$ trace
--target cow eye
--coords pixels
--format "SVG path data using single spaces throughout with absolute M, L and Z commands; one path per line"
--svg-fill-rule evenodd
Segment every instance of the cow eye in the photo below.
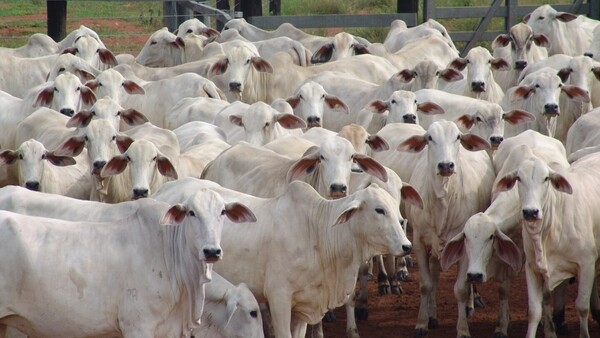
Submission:
M 155 41 L 151 41 L 150 45 L 155 45 L 158 43 Z
M 85 141 L 89 141 L 89 139 L 87 135 L 85 135 L 84 138 Z
M 320 159 L 322 160 L 326 160 L 325 159 L 323 155 L 320 155 Z
M 188 212 L 189 216 L 194 217 L 195 217 L 195 212 L 192 210 L 191 210 Z
M 391 104 L 396 104 L 396 100 L 391 100 Z
M 549 177 L 545 177 L 544 182 L 545 182 L 549 181 Z
M 428 140 L 431 141 L 432 141 L 432 137 L 430 136 L 428 136 Z
M 543 16 L 540 16 L 539 15 L 538 20 L 542 20 L 546 17 Z
M 245 63 L 245 64 L 249 64 L 250 63 L 250 59 L 248 59 Z
M 519 176 L 517 176 L 516 179 L 516 181 L 520 182 L 521 180 Z
M 488 60 L 488 64 L 491 64 L 492 62 L 492 60 Z
M 189 29 L 185 32 L 187 33 L 191 33 L 194 32 L 190 29 Z
M 382 208 L 377 208 L 375 209 L 376 213 L 383 215 L 386 215 L 386 213 L 384 209 Z
M 494 236 L 492 233 L 489 237 L 489 240 L 493 240 Z
M 325 95 L 324 93 L 321 97 L 321 99 L 325 99 Z
M 94 111 L 93 111 L 90 113 L 94 116 L 96 116 L 96 112 Z
M 20 160 L 24 159 L 23 158 L 23 154 L 20 154 L 18 155 Z
M 42 154 L 41 159 L 43 160 L 47 158 L 46 154 Z
M 154 156 L 152 160 L 152 161 L 156 161 L 157 157 L 158 156 Z
M 399 220 L 400 225 L 403 226 L 404 226 L 405 222 L 405 221 L 406 220 L 403 219 Z
M 477 116 L 476 119 L 477 122 L 482 122 L 482 121 L 481 117 Z
M 78 87 L 77 86 L 76 91 L 80 91 L 80 89 L 82 88 Z
M 63 72 L 67 69 L 65 67 L 61 67 L 58 71 L 59 72 Z
M 435 76 L 439 76 L 440 74 L 440 72 L 438 71 L 436 71 Z
M 540 88 L 540 85 L 539 84 L 535 84 L 535 88 Z
M 221 215 L 225 215 L 226 214 L 226 210 L 224 208 L 221 212 Z
M 250 316 L 253 318 L 257 318 L 257 314 L 258 314 L 256 310 L 252 310 L 254 311 L 250 311 Z
M 265 124 L 265 127 L 269 127 L 270 125 L 269 121 L 268 123 L 267 121 Z
M 55 92 L 59 92 L 59 91 L 55 86 L 54 90 Z

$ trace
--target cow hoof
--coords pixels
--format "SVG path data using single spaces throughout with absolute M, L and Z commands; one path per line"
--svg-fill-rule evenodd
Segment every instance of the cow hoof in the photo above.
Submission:
M 372 281 L 374 278 L 373 274 L 372 273 L 368 273 L 366 276 L 366 278 L 368 281 Z
M 378 279 L 377 279 L 379 283 L 387 283 L 388 280 L 388 276 L 384 273 L 383 272 L 379 272 L 378 275 Z
M 323 318 L 324 323 L 325 322 L 332 323 L 336 321 L 336 318 L 333 312 L 331 311 L 327 311 Z
M 480 297 L 479 295 L 474 298 L 474 304 L 475 308 L 485 308 L 485 303 L 481 296 Z
M 467 306 L 466 309 L 466 313 L 467 317 L 470 317 L 474 315 L 475 311 L 476 310 L 472 307 Z
M 459 337 L 461 338 L 471 338 L 471 336 L 463 335 L 461 336 Z
M 386 295 L 390 294 L 390 286 L 385 284 L 383 285 L 379 285 L 378 287 L 380 296 L 381 295 Z
M 570 333 L 568 328 L 565 322 L 561 322 L 559 323 L 555 323 L 555 331 L 557 335 L 564 336 L 568 336 Z
M 404 270 L 400 270 L 402 271 L 398 271 L 397 276 L 398 280 L 404 281 L 408 280 L 409 275 L 408 271 Z
M 435 318 L 430 317 L 429 319 L 428 326 L 429 329 L 434 329 L 438 328 L 439 324 L 438 325 L 438 320 Z
M 392 286 L 391 289 L 391 293 L 395 295 L 399 295 L 403 293 L 403 291 L 402 287 L 398 286 Z
M 417 338 L 425 337 L 427 334 L 427 330 L 420 328 L 422 329 L 416 329 L 414 333 L 414 337 Z
M 600 310 L 591 310 L 591 314 L 594 321 L 600 325 Z
M 355 314 L 356 319 L 359 320 L 366 321 L 368 318 L 368 309 L 366 308 L 355 308 L 354 312 Z
M 501 332 L 496 332 L 493 334 L 493 338 L 507 338 L 509 337 L 505 334 Z
M 358 333 L 357 329 L 350 329 L 346 331 L 346 337 L 349 338 L 360 338 L 360 337 Z

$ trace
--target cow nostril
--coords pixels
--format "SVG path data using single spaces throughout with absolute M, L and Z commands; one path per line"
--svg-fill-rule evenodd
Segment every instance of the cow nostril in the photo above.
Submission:
M 206 257 L 219 257 L 221 254 L 221 249 L 203 249 L 203 252 Z
M 140 198 L 144 198 L 148 196 L 148 189 L 133 189 L 134 198 L 136 199 Z
M 523 217 L 524 219 L 529 220 L 534 220 L 538 219 L 539 215 L 539 210 L 537 209 L 523 209 L 522 211 Z
M 101 169 L 106 165 L 106 161 L 96 161 L 93 163 L 93 167 L 96 169 Z
M 29 181 L 25 183 L 25 187 L 30 190 L 37 191 L 39 191 L 40 185 L 40 183 L 36 181 Z
M 403 250 L 405 254 L 409 254 L 410 253 L 412 249 L 412 245 L 402 245 L 402 250 Z
M 501 136 L 494 136 L 490 137 L 490 139 L 491 143 L 495 145 L 499 145 L 503 140 L 503 137 Z
M 241 88 L 241 83 L 237 82 L 230 82 L 229 85 L 230 90 L 235 90 L 239 91 Z
M 333 192 L 340 192 L 345 193 L 347 188 L 346 185 L 340 184 L 332 184 L 330 187 L 330 191 Z
M 412 114 L 408 114 L 403 116 L 404 123 L 412 124 L 416 124 L 416 116 Z
M 549 103 L 544 105 L 544 113 L 547 114 L 558 114 L 559 109 L 558 105 L 553 103 Z
M 585 56 L 592 58 L 593 58 L 594 54 L 590 52 L 585 52 L 584 55 Z
M 320 117 L 316 116 L 311 116 L 307 118 L 307 122 L 312 124 L 315 123 L 320 123 L 321 120 Z
M 482 282 L 483 280 L 483 274 L 481 273 L 467 273 L 467 281 L 470 282 Z
M 518 70 L 523 70 L 527 65 L 528 64 L 527 61 L 516 61 L 515 64 L 515 68 Z
M 485 90 L 485 82 L 475 81 L 471 83 L 472 90 L 476 92 L 481 92 Z
M 69 117 L 72 117 L 74 114 L 74 110 L 69 108 L 64 108 L 60 110 L 60 113 Z

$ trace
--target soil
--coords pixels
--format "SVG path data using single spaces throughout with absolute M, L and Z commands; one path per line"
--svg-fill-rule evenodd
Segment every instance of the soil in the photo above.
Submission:
M 413 337 L 420 302 L 418 275 L 418 267 L 409 269 L 410 274 L 407 281 L 401 283 L 403 294 L 399 295 L 378 295 L 376 277 L 369 284 L 369 313 L 368 320 L 357 322 L 359 334 L 363 338 Z M 456 265 L 449 270 L 441 273 L 440 278 L 437 303 L 439 327 L 435 329 L 431 329 L 427 337 L 444 338 L 456 338 L 457 305 L 453 292 L 456 270 Z M 472 338 L 493 337 L 498 311 L 498 301 L 497 282 L 489 281 L 484 284 L 478 285 L 478 289 L 486 304 L 485 308 L 477 308 L 474 315 L 469 318 L 469 327 Z M 509 337 L 525 337 L 527 329 L 527 290 L 524 269 L 513 282 L 510 294 L 510 310 L 511 322 L 508 332 Z M 579 337 L 579 320 L 574 303 L 577 292 L 577 283 L 568 286 L 566 301 L 565 320 L 570 334 L 562 337 Z M 335 309 L 336 323 L 324 323 L 324 337 L 345 337 L 346 321 L 345 307 Z M 589 318 L 590 337 L 600 337 L 600 325 Z M 543 337 L 543 328 L 539 327 L 536 337 Z

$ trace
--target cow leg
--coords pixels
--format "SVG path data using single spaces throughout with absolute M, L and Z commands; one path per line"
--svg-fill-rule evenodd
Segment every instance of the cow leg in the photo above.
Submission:
M 576 308 L 578 312 L 580 321 L 580 338 L 589 338 L 588 320 L 590 309 L 590 301 L 594 282 L 595 282 L 596 273 L 594 263 L 589 266 L 582 266 L 579 275 L 578 292 L 576 300 Z
M 600 324 L 600 298 L 598 294 L 597 280 L 597 276 L 593 284 L 592 288 L 592 292 L 590 301 L 592 317 L 596 322 L 596 323 Z
M 368 276 L 367 272 L 368 270 L 368 265 L 369 264 L 365 263 L 360 265 L 359 272 L 359 291 L 358 295 L 354 299 L 354 309 L 355 319 L 362 320 L 368 320 L 368 290 L 367 292 Z
M 260 303 L 259 305 L 259 309 L 260 309 L 263 322 L 263 329 L 265 337 L 266 338 L 275 338 L 273 324 L 270 311 L 269 310 L 268 305 L 264 303 Z
M 553 297 L 554 303 L 552 319 L 556 329 L 556 333 L 559 335 L 568 335 L 568 328 L 565 322 L 565 299 L 567 286 L 570 280 L 565 280 L 558 285 L 553 291 Z
M 496 338 L 508 338 L 508 326 L 510 322 L 509 302 L 508 301 L 511 285 L 511 280 L 512 279 L 508 278 L 501 282 L 498 289 L 499 303 L 499 310 L 497 323 L 493 337 Z
M 0 338 L 6 338 L 7 330 L 7 326 L 5 325 L 0 324 Z
M 399 284 L 396 271 L 396 260 L 401 259 L 396 257 L 392 255 L 387 255 L 384 257 L 384 261 L 386 268 L 387 273 L 388 271 L 388 280 L 390 287 L 391 294 L 399 295 L 403 291 Z
M 413 242 L 414 250 L 418 261 L 420 292 L 420 304 L 417 321 L 415 328 L 415 337 L 423 337 L 427 334 L 429 327 L 429 300 L 431 293 L 433 281 L 429 267 L 429 259 L 427 249 L 421 241 L 420 239 L 416 238 Z
M 306 337 L 309 338 L 324 338 L 324 336 L 322 324 L 323 320 L 317 324 L 307 326 L 307 332 Z
M 465 338 L 470 337 L 470 334 L 467 319 L 467 303 L 469 299 L 471 285 L 466 282 L 466 275 L 468 266 L 466 260 L 467 259 L 461 259 L 458 264 L 458 272 L 455 284 L 454 285 L 454 293 L 457 300 L 458 310 L 457 333 L 457 337 L 461 338 Z
M 396 271 L 395 275 L 397 280 L 403 281 L 407 280 L 409 275 L 408 268 L 408 260 L 411 256 L 404 256 L 400 258 L 396 257 L 395 262 L 396 260 L 395 271 Z
M 351 294 L 345 304 L 346 310 L 347 321 L 346 322 L 346 336 L 349 338 L 359 338 L 356 320 L 355 315 L 355 294 Z
M 541 319 L 542 315 L 543 281 L 541 279 L 530 266 L 526 266 L 526 275 L 528 295 L 528 321 L 527 338 L 535 338 L 538 325 Z
M 292 308 L 290 295 L 284 292 L 278 292 L 276 291 L 271 293 L 267 293 L 266 296 L 269 305 L 275 337 L 280 338 L 291 338 L 291 308 Z
M 429 321 L 429 328 L 433 329 L 438 327 L 437 312 L 437 293 L 440 273 L 441 269 L 439 259 L 432 256 L 430 256 L 429 267 L 432 279 L 432 286 L 430 295 L 429 300 L 428 308 L 430 318 Z
M 380 295 L 383 295 L 390 294 L 390 286 L 388 281 L 388 277 L 389 275 L 386 269 L 386 265 L 384 261 L 383 255 L 379 255 L 375 257 L 377 257 L 378 275 L 378 288 Z
M 294 316 L 292 316 L 291 325 L 292 337 L 295 338 L 304 338 L 308 335 L 306 335 L 307 331 L 307 323 L 299 319 Z

